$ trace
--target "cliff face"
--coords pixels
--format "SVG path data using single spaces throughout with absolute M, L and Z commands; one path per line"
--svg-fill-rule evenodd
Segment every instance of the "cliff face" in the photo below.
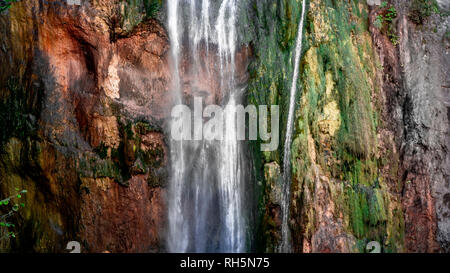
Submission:
M 70 7 L 53 2 L 44 4 L 40 1 L 24 1 L 13 5 L 7 14 L 1 16 L 1 75 L 2 89 L 1 126 L 8 129 L 2 132 L 2 146 L 0 191 L 5 197 L 13 193 L 15 187 L 26 189 L 25 206 L 17 221 L 22 228 L 19 239 L 11 241 L 12 248 L 18 251 L 63 251 L 68 241 L 76 240 L 82 243 L 83 251 L 142 252 L 159 251 L 162 234 L 161 229 L 165 219 L 164 186 L 166 181 L 167 147 L 162 131 L 163 119 L 167 111 L 170 74 L 167 61 L 168 40 L 165 31 L 156 21 L 147 20 L 131 31 L 126 29 L 133 16 L 122 11 L 118 1 L 93 1 L 82 6 Z
M 417 11 L 417 2 L 405 3 L 398 1 L 394 4 L 401 11 L 397 24 L 400 39 L 399 44 L 399 63 L 403 69 L 401 90 L 404 96 L 403 113 L 404 136 L 402 146 L 403 180 L 405 184 L 403 190 L 403 205 L 405 209 L 405 216 L 406 246 L 409 251 L 436 251 L 440 250 L 450 251 L 450 187 L 449 183 L 450 165 L 449 147 L 450 143 L 449 134 L 449 99 L 450 59 L 449 55 L 450 43 L 450 18 L 448 1 L 438 1 L 440 15 L 436 14 L 426 18 L 421 22 L 417 18 L 418 14 L 427 15 Z
M 438 7 L 434 1 L 392 1 L 383 5 L 380 1 L 318 1 L 310 0 L 299 83 L 301 87 L 297 108 L 291 163 L 293 168 L 291 194 L 290 225 L 295 251 L 310 252 L 363 252 L 369 240 L 381 242 L 383 252 L 399 251 L 424 252 L 448 251 L 448 159 L 448 42 L 448 7 L 441 3 Z M 278 1 L 274 3 L 258 1 L 256 45 L 260 45 L 254 53 L 259 57 L 252 66 L 249 88 L 250 101 L 259 104 L 287 104 L 292 71 L 292 55 L 300 4 L 295 1 Z M 258 178 L 265 183 L 261 204 L 263 246 L 266 251 L 274 251 L 280 239 L 281 216 L 279 192 L 283 181 L 281 173 L 282 149 L 272 153 L 256 154 L 255 163 L 259 168 Z M 288 115 L 285 111 L 283 125 Z M 267 29 L 266 24 L 274 27 Z
M 370 241 L 379 241 L 387 251 L 402 251 L 404 230 L 402 212 L 398 163 L 387 162 L 386 158 L 400 158 L 393 137 L 382 133 L 377 110 L 383 108 L 378 100 L 381 92 L 377 75 L 377 55 L 373 49 L 372 38 L 369 31 L 368 8 L 364 2 L 328 1 L 310 1 L 306 26 L 300 82 L 302 89 L 299 95 L 292 147 L 292 175 L 290 223 L 295 251 L 310 252 L 348 252 L 365 251 L 365 245 Z M 275 181 L 267 186 L 265 204 L 277 208 L 277 200 L 271 200 L 270 195 L 280 184 L 279 168 L 281 153 L 265 154 L 264 175 L 267 181 Z M 288 97 L 288 89 L 291 73 L 288 67 L 287 73 L 271 75 L 267 73 L 261 74 L 268 78 L 264 81 L 255 78 L 256 82 L 269 82 L 273 86 L 267 86 L 274 94 L 266 99 L 270 105 L 280 100 L 283 105 Z M 294 38 L 287 35 L 295 33 L 297 18 L 293 16 L 278 26 L 286 31 L 274 48 L 268 48 L 268 52 L 281 52 L 278 58 L 282 60 L 288 57 Z M 266 249 L 272 252 L 279 236 L 276 214 L 266 209 L 264 221 L 267 238 Z M 293 1 L 281 4 L 277 9 L 289 11 L 296 9 L 297 3 Z M 280 60 L 261 58 L 264 62 L 276 62 Z M 251 95 L 257 94 L 259 88 L 254 88 Z M 285 66 L 292 66 L 288 61 Z
M 30 0 L 16 3 L 0 17 L 0 126 L 4 128 L 0 136 L 0 197 L 12 195 L 15 188 L 28 189 L 24 199 L 25 206 L 14 220 L 19 228 L 19 235 L 2 246 L 16 251 L 63 252 L 68 241 L 80 241 L 84 252 L 149 252 L 164 251 L 168 149 L 167 119 L 171 106 L 170 83 L 169 43 L 165 26 L 165 1 L 129 1 L 105 0 L 83 1 L 82 6 L 68 6 L 51 1 Z M 384 252 L 428 252 L 449 251 L 450 234 L 449 137 L 449 8 L 445 1 L 408 1 L 393 0 L 381 7 L 381 1 L 352 1 L 310 0 L 306 18 L 292 148 L 292 180 L 289 223 L 295 252 L 364 252 L 368 241 L 379 241 Z M 247 84 L 248 102 L 257 105 L 279 104 L 281 109 L 280 146 L 277 151 L 260 153 L 258 143 L 251 143 L 256 181 L 255 195 L 259 196 L 259 224 L 255 235 L 258 250 L 274 252 L 281 236 L 281 215 L 282 155 L 293 67 L 293 54 L 302 2 L 294 0 L 242 1 L 239 27 L 241 46 L 237 58 L 239 84 Z M 208 103 L 221 97 L 215 75 L 208 75 L 184 95 L 187 99 L 196 92 L 209 91 Z M 183 56 L 181 72 L 182 83 L 191 86 L 189 72 L 182 69 L 189 56 Z M 213 67 L 216 61 L 203 59 L 204 63 Z

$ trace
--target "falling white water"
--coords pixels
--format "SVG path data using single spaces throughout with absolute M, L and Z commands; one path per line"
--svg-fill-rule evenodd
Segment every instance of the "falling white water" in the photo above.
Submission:
M 224 207 L 225 219 L 225 225 L 226 231 L 223 240 L 227 249 L 231 250 L 233 252 L 239 252 L 243 251 L 245 244 L 245 231 L 242 225 L 242 217 L 239 216 L 242 211 L 242 199 L 240 195 L 240 184 L 241 170 L 240 153 L 242 153 L 240 146 L 236 140 L 237 138 L 237 130 L 234 115 L 225 113 L 225 129 L 227 133 L 226 138 L 221 145 L 221 156 L 220 183 L 222 190 L 221 200 Z M 234 97 L 232 95 L 226 107 L 226 111 L 230 113 L 234 113 L 236 109 L 236 103 Z
M 168 234 L 177 234 L 177 237 L 168 236 L 168 248 L 174 252 L 184 252 L 187 248 L 188 236 L 186 223 L 182 217 L 176 217 L 183 213 L 182 202 L 182 189 L 184 175 L 183 171 L 185 167 L 184 156 L 183 143 L 179 142 L 171 141 L 170 145 L 171 149 L 170 153 L 170 157 L 172 164 L 172 178 L 169 187 L 169 200 L 171 200 L 171 204 L 168 208 L 168 218 L 174 222 L 169 227 Z M 173 79 L 172 80 L 172 87 L 174 91 L 174 104 L 182 104 L 182 99 L 180 85 L 179 65 L 180 47 L 180 40 L 178 28 L 179 24 L 178 8 L 179 2 L 178 0 L 170 0 L 168 3 L 168 19 L 169 37 L 171 42 L 172 70 Z
M 225 139 L 221 141 L 171 141 L 171 164 L 172 170 L 170 179 L 168 209 L 168 252 L 242 252 L 246 250 L 246 229 L 247 221 L 243 204 L 244 191 L 243 186 L 247 170 L 244 164 L 242 145 L 236 139 L 235 115 L 226 115 L 224 125 Z M 189 53 L 192 59 L 183 71 L 191 71 L 191 86 L 193 90 L 203 68 L 208 66 L 201 63 L 209 59 L 218 60 L 217 66 L 221 95 L 226 109 L 233 109 L 242 99 L 236 90 L 235 81 L 235 57 L 237 40 L 236 27 L 237 0 L 222 0 L 218 6 L 215 1 L 205 0 L 194 0 L 188 1 L 168 0 L 168 26 L 173 65 L 173 84 L 176 95 L 175 103 L 183 103 L 179 64 L 182 57 Z M 208 76 L 213 73 L 207 70 Z
M 171 43 L 171 53 L 173 62 L 172 66 L 173 80 L 172 79 L 173 88 L 176 89 L 175 96 L 177 102 L 181 102 L 181 95 L 179 91 L 180 86 L 179 63 L 180 48 L 179 25 L 179 19 L 178 10 L 179 0 L 168 0 L 168 20 L 169 36 Z
M 291 183 L 290 164 L 292 136 L 296 94 L 297 90 L 297 84 L 299 73 L 299 65 L 302 52 L 303 32 L 304 19 L 306 7 L 306 0 L 303 0 L 301 18 L 298 27 L 298 29 L 295 52 L 294 70 L 292 79 L 292 83 L 290 91 L 290 98 L 286 134 L 284 147 L 283 170 L 283 179 L 284 177 L 282 202 L 281 206 L 282 210 L 282 241 L 278 252 L 291 252 L 290 232 L 288 224 L 289 218 L 290 191 Z

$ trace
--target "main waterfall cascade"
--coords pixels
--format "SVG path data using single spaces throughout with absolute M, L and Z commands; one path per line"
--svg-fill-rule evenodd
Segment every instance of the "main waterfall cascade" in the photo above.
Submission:
M 224 123 L 225 140 L 219 141 L 196 140 L 188 141 L 176 141 L 171 138 L 171 172 L 169 189 L 167 247 L 169 252 L 243 252 L 248 250 L 249 205 L 244 206 L 246 192 L 245 188 L 249 181 L 249 168 L 244 157 L 245 144 L 236 140 L 236 123 L 233 115 L 226 115 Z M 181 66 L 185 73 L 189 75 L 189 87 L 193 93 L 198 89 L 206 75 L 218 74 L 219 103 L 233 110 L 234 105 L 243 103 L 243 88 L 238 86 L 235 79 L 235 58 L 237 41 L 236 24 L 236 15 L 238 7 L 238 0 L 225 0 L 221 1 L 199 0 L 186 1 L 178 0 L 169 0 L 168 5 L 168 28 L 171 47 L 174 99 L 174 104 L 189 104 L 184 97 L 186 87 L 181 82 Z M 194 136 L 202 129 L 194 127 Z M 183 57 L 189 61 L 183 62 Z
M 302 0 L 302 13 L 298 28 L 294 60 L 294 69 L 290 94 L 289 108 L 284 148 L 283 167 L 283 180 L 284 180 L 282 192 L 282 202 L 281 206 L 282 212 L 282 241 L 279 247 L 279 252 L 291 252 L 291 244 L 289 228 L 288 224 L 289 218 L 290 191 L 291 183 L 291 169 L 290 167 L 291 147 L 293 126 L 297 88 L 297 83 L 299 75 L 299 68 L 302 51 L 303 33 L 304 20 L 306 8 L 306 0 Z

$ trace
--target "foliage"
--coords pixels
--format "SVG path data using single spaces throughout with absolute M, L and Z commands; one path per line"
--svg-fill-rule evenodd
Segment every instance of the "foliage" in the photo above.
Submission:
M 0 12 L 2 12 L 8 9 L 9 7 L 10 9 L 11 4 L 20 0 L 0 0 Z
M 344 1 L 322 0 L 320 5 L 310 5 L 305 24 L 303 54 L 300 70 L 298 101 L 292 147 L 292 190 L 302 207 L 301 223 L 290 225 L 295 239 L 300 235 L 310 239 L 317 227 L 313 216 L 316 212 L 311 200 L 315 185 L 313 161 L 340 183 L 327 183 L 339 214 L 343 215 L 347 232 L 353 234 L 361 245 L 359 251 L 363 252 L 368 239 L 383 242 L 383 252 L 401 251 L 403 240 L 398 239 L 403 233 L 402 214 L 388 213 L 388 207 L 396 203 L 390 201 L 390 194 L 386 189 L 386 185 L 378 171 L 379 163 L 376 158 L 378 114 L 371 104 L 372 97 L 377 88 L 373 75 L 377 64 L 373 51 L 367 23 L 368 19 L 367 9 L 360 5 L 361 1 Z M 292 77 L 292 62 L 298 21 L 300 1 L 268 1 L 255 1 L 255 13 L 258 20 L 255 25 L 257 39 L 254 43 L 256 60 L 250 65 L 249 102 L 259 105 L 277 104 L 286 112 Z M 253 148 L 253 157 L 257 171 L 256 178 L 264 187 L 271 186 L 270 178 L 264 171 L 267 164 L 281 165 L 282 154 L 275 152 L 264 154 Z M 396 43 L 394 28 L 398 11 L 385 0 L 378 11 L 379 28 Z M 261 233 L 263 248 L 271 250 L 276 243 L 273 220 L 266 205 L 267 191 L 258 205 L 266 211 L 261 220 L 265 227 Z M 336 103 L 339 111 L 333 114 L 340 122 L 340 128 L 333 134 L 328 135 L 322 132 L 319 125 L 324 115 L 324 108 L 332 102 Z M 285 135 L 286 120 L 281 118 L 280 135 Z M 312 153 L 316 154 L 316 159 L 311 158 Z M 282 117 L 288 116 L 284 111 Z
M 436 0 L 413 0 L 411 6 L 410 10 L 409 17 L 413 22 L 419 25 L 423 24 L 423 23 L 426 19 L 428 17 L 434 13 L 439 13 L 439 9 Z
M 376 20 L 374 22 L 374 26 L 378 28 L 379 29 L 381 29 L 383 26 L 383 17 L 382 15 L 378 15 L 377 17 L 376 15 Z
M 0 214 L 0 242 L 11 237 L 14 238 L 16 237 L 16 233 L 14 231 L 15 225 L 8 220 L 10 218 L 16 213 L 18 212 L 20 208 L 25 206 L 24 202 L 19 202 L 23 195 L 28 192 L 25 190 L 20 190 L 19 188 L 15 188 L 16 194 L 9 197 L 0 201 L 0 209 L 6 211 L 4 214 Z
M 28 94 L 26 86 L 17 78 L 9 78 L 7 81 L 5 86 L 0 86 L 2 94 L 0 97 L 0 127 L 2 130 L 0 133 L 0 151 L 4 143 L 11 137 L 16 137 L 20 139 L 24 139 L 28 137 L 34 137 L 36 133 L 37 120 L 36 117 L 39 116 L 40 108 L 41 89 L 33 90 L 32 95 Z
M 397 11 L 394 6 L 389 6 L 389 4 L 385 0 L 380 6 L 381 10 L 381 14 L 377 15 L 377 16 L 374 22 L 375 27 L 379 29 L 384 29 L 389 38 L 392 43 L 392 44 L 397 45 L 399 37 L 396 33 L 395 28 L 395 20 L 397 17 Z
M 94 147 L 94 152 L 98 154 L 99 155 L 101 159 L 103 159 L 107 158 L 108 147 L 106 146 L 104 142 L 101 142 L 99 146 L 95 148 Z
M 120 36 L 126 36 L 132 32 L 134 28 L 143 22 L 147 19 L 155 18 L 162 5 L 162 0 L 120 0 L 118 21 L 110 23 L 112 30 L 116 28 L 115 24 L 119 25 L 121 29 Z M 116 40 L 114 36 L 112 40 Z
M 161 0 L 144 0 L 144 6 L 147 19 L 148 18 L 154 18 L 156 14 L 160 9 L 161 5 L 162 5 Z
M 397 16 L 397 12 L 395 8 L 395 6 L 394 8 L 393 6 L 389 8 L 387 13 L 384 17 L 384 20 L 388 22 L 392 22 Z

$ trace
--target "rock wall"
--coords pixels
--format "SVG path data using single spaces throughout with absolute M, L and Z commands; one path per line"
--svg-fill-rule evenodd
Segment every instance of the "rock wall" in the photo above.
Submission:
M 365 252 L 368 241 L 379 241 L 383 252 L 431 252 L 448 251 L 448 175 L 449 169 L 448 142 L 448 11 L 444 5 L 438 6 L 432 1 L 350 1 L 320 1 L 310 0 L 299 83 L 301 90 L 298 100 L 291 162 L 293 170 L 291 193 L 290 225 L 295 252 Z M 274 104 L 287 105 L 292 69 L 292 56 L 301 3 L 294 1 L 259 1 L 255 12 L 256 46 L 255 54 L 258 58 L 251 67 L 249 86 L 249 100 L 257 104 Z M 260 246 L 267 251 L 275 251 L 281 237 L 280 187 L 283 182 L 281 173 L 281 148 L 276 152 L 260 154 L 255 148 L 256 177 L 262 184 Z M 283 113 L 284 120 L 280 133 L 283 137 L 287 113 Z
M 67 241 L 80 241 L 84 252 L 165 252 L 166 190 L 168 171 L 168 120 L 172 103 L 169 43 L 165 26 L 165 2 L 157 0 L 140 0 L 134 1 L 102 0 L 82 1 L 82 6 L 70 6 L 61 1 L 45 1 L 31 0 L 16 3 L 0 17 L 2 35 L 0 39 L 1 126 L 8 129 L 1 133 L 0 192 L 2 197 L 13 195 L 16 187 L 29 191 L 24 197 L 25 206 L 14 220 L 22 235 L 11 239 L 1 247 L 13 251 L 64 252 Z M 219 103 L 223 95 L 219 89 L 217 60 L 202 55 L 202 62 L 210 66 L 211 73 L 201 73 L 204 77 L 192 84 L 192 73 L 199 73 L 187 69 L 191 57 L 187 51 L 181 59 L 181 81 L 185 89 L 185 102 L 190 103 L 193 95 L 202 96 L 207 103 Z M 236 54 L 236 77 L 239 85 L 245 84 L 248 77 L 247 68 L 252 51 L 244 44 Z
M 403 114 L 404 138 L 402 142 L 402 161 L 404 172 L 403 204 L 405 209 L 405 225 L 406 237 L 405 243 L 408 251 L 417 252 L 450 251 L 450 160 L 449 115 L 450 97 L 449 93 L 450 65 L 450 16 L 448 2 L 439 0 L 440 7 L 434 1 L 421 1 L 426 3 L 418 6 L 418 1 L 396 1 L 395 5 L 399 11 L 397 26 L 399 34 L 399 62 L 402 69 L 402 93 L 404 97 Z M 432 11 L 428 14 L 421 11 L 421 24 L 416 18 L 418 8 L 424 8 L 424 4 Z
M 63 252 L 68 241 L 76 240 L 82 243 L 82 251 L 138 252 L 159 251 L 163 248 L 163 227 L 165 220 L 165 190 L 167 158 L 167 144 L 162 130 L 170 98 L 168 94 L 170 75 L 167 58 L 168 40 L 164 29 L 143 11 L 124 6 L 118 1 L 100 1 L 83 1 L 83 6 L 67 6 L 59 1 L 24 1 L 14 4 L 8 12 L 0 17 L 2 34 L 0 38 L 1 52 L 1 126 L 9 129 L 3 131 L 1 136 L 0 191 L 5 196 L 13 194 L 15 186 L 29 191 L 24 197 L 25 206 L 15 221 L 21 228 L 20 235 L 10 241 L 9 245 L 13 251 Z M 131 20 L 137 16 L 140 20 Z
M 0 196 L 10 196 L 17 188 L 29 190 L 24 197 L 25 206 L 13 220 L 19 228 L 18 236 L 0 245 L 14 252 L 64 252 L 67 241 L 80 241 L 85 252 L 164 252 L 164 235 L 168 157 L 167 136 L 167 119 L 171 105 L 170 84 L 169 42 L 165 29 L 165 1 L 153 0 L 120 1 L 116 0 L 83 0 L 81 6 L 67 6 L 57 1 L 30 0 L 16 3 L 0 16 L 0 134 Z M 426 0 L 358 1 L 309 0 L 301 65 L 292 151 L 292 182 L 289 224 L 295 252 L 365 252 L 368 241 L 380 241 L 383 252 L 448 252 L 450 239 L 449 132 L 449 8 L 447 2 Z M 260 152 L 259 142 L 251 143 L 255 180 L 255 196 L 259 196 L 255 235 L 255 250 L 274 252 L 281 238 L 281 215 L 282 155 L 293 66 L 293 55 L 301 6 L 298 0 L 241 0 L 238 30 L 240 46 L 237 58 L 239 84 L 248 86 L 248 102 L 258 105 L 279 104 L 281 109 L 280 148 L 273 152 Z M 208 102 L 218 102 L 221 96 L 214 73 L 193 84 L 186 64 L 191 58 L 186 53 L 181 62 L 181 79 L 186 88 L 185 99 L 189 102 L 192 95 L 203 95 Z M 213 67 L 217 60 L 204 59 L 206 65 Z

